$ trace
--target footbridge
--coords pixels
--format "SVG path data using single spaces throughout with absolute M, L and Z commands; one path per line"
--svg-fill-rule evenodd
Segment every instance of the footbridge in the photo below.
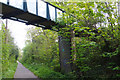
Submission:
M 57 20 L 64 12 L 63 10 L 47 2 L 42 0 L 0 0 L 0 15 L 2 18 L 3 19 L 9 19 L 17 21 L 24 23 L 26 23 L 28 25 L 33 25 L 39 27 L 41 27 L 45 29 L 51 29 L 53 25 L 54 26 L 57 25 Z

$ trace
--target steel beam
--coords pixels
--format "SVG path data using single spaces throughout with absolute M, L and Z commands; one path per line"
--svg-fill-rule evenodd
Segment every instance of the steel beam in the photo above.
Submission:
M 3 15 L 3 19 L 5 17 L 13 17 L 24 14 L 26 13 L 19 11 L 12 11 L 14 12 L 7 13 Z

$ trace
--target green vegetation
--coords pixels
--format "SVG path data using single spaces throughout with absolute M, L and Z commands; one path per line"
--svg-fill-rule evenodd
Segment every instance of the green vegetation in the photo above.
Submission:
M 3 71 L 2 76 L 2 78 L 14 78 L 14 75 L 17 67 L 17 63 L 9 63 L 8 69 L 5 71 Z
M 42 64 L 38 64 L 34 63 L 30 64 L 23 63 L 23 65 L 31 71 L 37 76 L 41 79 L 44 80 L 49 80 L 47 79 L 52 80 L 62 80 L 60 79 L 65 80 L 74 80 L 76 77 L 71 74 L 72 75 L 68 74 L 70 75 L 64 75 L 58 72 L 56 72 L 52 69 L 47 66 Z
M 62 14 L 58 21 L 62 26 L 54 26 L 53 29 L 58 30 L 60 31 L 58 33 L 53 31 L 47 30 L 43 30 L 39 28 L 33 28 L 30 30 L 28 30 L 28 39 L 26 42 L 26 46 L 23 50 L 23 54 L 22 63 L 37 75 L 41 78 L 48 78 L 53 77 L 53 73 L 55 77 L 65 77 L 65 75 L 62 75 L 60 70 L 64 67 L 66 69 L 70 67 L 64 65 L 65 64 L 69 64 L 72 69 L 71 74 L 76 76 L 78 80 L 79 79 L 87 80 L 91 79 L 94 80 L 98 79 L 107 80 L 111 79 L 120 78 L 120 48 L 120 25 L 118 24 L 119 20 L 118 19 L 119 17 L 117 11 L 117 2 L 66 2 L 52 2 L 52 4 L 57 6 L 66 11 L 67 12 Z M 58 36 L 61 36 L 68 39 L 64 39 L 70 42 L 71 42 L 71 55 L 66 55 L 70 57 L 65 60 L 69 59 L 71 61 L 69 62 L 61 63 L 61 54 L 59 53 Z M 67 74 L 65 73 L 62 72 L 63 74 Z M 42 71 L 43 73 L 40 72 Z
M 28 40 L 26 42 L 26 47 L 22 50 L 24 51 L 23 54 L 24 54 L 22 60 L 21 60 L 23 64 L 34 64 L 35 67 L 32 67 L 33 65 L 30 66 L 33 68 L 33 72 L 36 68 L 38 68 L 39 65 L 37 64 L 42 64 L 52 68 L 53 69 L 59 72 L 60 71 L 59 56 L 58 42 L 56 41 L 57 39 L 57 33 L 55 32 L 53 32 L 49 30 L 42 31 L 42 29 L 38 28 L 34 28 L 36 29 L 31 29 L 28 31 L 28 35 L 31 35 L 27 37 L 32 38 L 32 41 Z M 40 71 L 44 68 L 41 66 L 42 67 L 35 71 L 37 72 L 34 73 L 39 73 L 41 74 L 35 74 L 42 78 L 45 76 L 48 77 L 46 76 L 51 76 L 46 74 L 47 72 L 45 74 L 43 73 L 43 75 L 40 73 L 45 72 L 46 71 L 42 71 L 42 72 Z M 60 73 L 55 72 L 51 70 L 50 71 L 51 72 L 52 72 L 59 75 Z M 49 68 L 45 67 L 44 70 L 48 70 L 49 71 Z M 35 65 L 36 63 L 36 67 Z
M 26 47 L 22 50 L 24 51 L 23 54 L 24 54 L 22 60 L 22 62 L 27 63 L 32 63 L 32 62 L 36 63 L 40 63 L 40 64 L 42 63 L 50 67 L 53 66 L 51 67 L 58 66 L 59 68 L 59 55 L 58 42 L 56 41 L 57 39 L 57 33 L 55 32 L 53 32 L 49 30 L 43 31 L 39 28 L 34 28 L 36 29 L 30 29 L 28 32 L 29 41 L 28 39 L 26 42 Z
M 28 40 L 26 40 L 26 45 L 23 50 L 23 54 L 19 58 L 21 59 L 20 61 L 23 65 L 29 69 L 36 75 L 40 78 L 44 80 L 48 80 L 46 79 L 53 80 L 100 80 L 119 79 L 120 77 L 120 26 L 119 22 L 120 22 L 117 7 L 118 3 L 116 2 L 62 2 L 50 2 L 54 5 L 66 11 L 66 12 L 61 15 L 61 16 L 57 21 L 60 25 L 55 26 L 54 25 L 52 30 L 58 30 L 58 32 L 53 31 L 49 30 L 44 30 L 40 28 L 33 28 L 29 29 L 27 34 Z M 2 77 L 5 78 L 13 78 L 17 64 L 16 62 L 18 55 L 18 47 L 14 44 L 14 40 L 11 36 L 11 35 L 9 31 L 5 26 L 3 23 L 1 31 L 0 32 L 2 32 Z M 64 46 L 60 51 L 59 47 L 63 47 L 63 44 Z M 59 41 L 58 37 L 63 39 Z M 63 43 L 59 45 L 59 42 Z M 69 71 L 65 71 L 66 68 Z M 66 45 L 67 48 L 65 48 L 65 45 Z M 69 42 L 68 44 L 66 43 Z
M 94 78 L 95 79 L 101 78 L 104 79 L 115 78 L 119 78 L 120 72 L 120 65 L 119 61 L 120 53 L 120 26 L 118 23 L 119 20 L 118 19 L 119 15 L 117 13 L 117 2 L 81 2 L 77 3 L 69 2 L 61 3 L 55 2 L 52 4 L 59 5 L 59 7 L 65 10 L 66 12 L 60 21 L 57 21 L 68 25 L 64 28 L 58 30 L 62 30 L 58 32 L 65 37 L 70 37 L 72 41 L 72 57 L 73 57 L 71 61 L 75 66 L 75 70 L 74 68 L 75 73 L 79 78 L 90 77 Z M 73 31 L 72 33 L 69 31 Z M 76 35 L 77 37 L 74 36 Z
M 11 36 L 9 29 L 8 30 L 6 26 L 5 28 L 5 26 L 3 23 L 2 28 L 0 31 L 2 35 L 2 78 L 13 78 L 14 76 L 14 74 L 16 70 L 17 64 L 16 59 L 17 61 L 18 51 L 18 47 L 14 44 L 14 40 Z

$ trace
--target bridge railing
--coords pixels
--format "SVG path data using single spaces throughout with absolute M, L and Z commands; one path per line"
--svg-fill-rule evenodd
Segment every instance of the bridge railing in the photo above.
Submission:
M 63 11 L 59 8 L 58 8 L 51 4 L 42 0 L 0 0 L 0 2 L 1 2 L 14 7 L 22 10 L 27 11 L 30 13 L 35 14 L 35 15 L 43 17 L 49 19 L 47 20 L 58 21 L 56 20 L 63 15 L 61 14 L 65 12 Z

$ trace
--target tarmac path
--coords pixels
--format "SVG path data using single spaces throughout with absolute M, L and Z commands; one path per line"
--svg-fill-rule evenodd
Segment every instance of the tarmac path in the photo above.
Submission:
M 26 68 L 19 62 L 17 60 L 18 64 L 14 77 L 14 80 L 19 80 L 17 79 L 21 80 L 19 79 L 24 80 L 41 80 L 37 78 L 39 77 L 36 76 L 30 71 Z

